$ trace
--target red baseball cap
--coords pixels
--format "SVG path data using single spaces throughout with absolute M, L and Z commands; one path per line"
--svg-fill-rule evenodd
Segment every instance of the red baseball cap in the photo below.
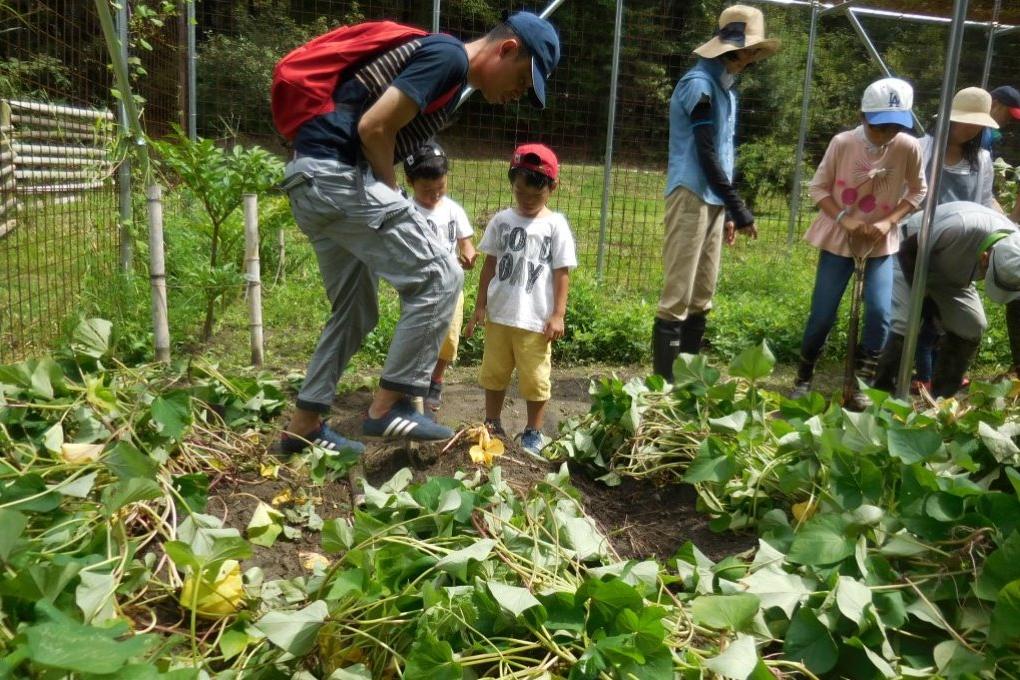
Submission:
M 542 144 L 533 143 L 518 146 L 513 155 L 511 162 L 511 168 L 525 168 L 543 174 L 555 181 L 558 180 L 559 162 L 554 152 L 548 147 Z

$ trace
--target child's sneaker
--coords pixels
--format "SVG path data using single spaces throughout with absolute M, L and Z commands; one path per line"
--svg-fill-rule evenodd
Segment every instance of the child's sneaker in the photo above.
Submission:
M 487 419 L 484 420 L 484 425 L 492 436 L 506 437 L 506 432 L 503 427 L 500 419 Z
M 434 414 L 438 412 L 442 403 L 442 395 L 443 383 L 431 381 L 428 392 L 424 402 L 426 413 L 430 413 Z
M 525 452 L 537 458 L 545 460 L 541 455 L 541 451 L 545 445 L 544 437 L 541 432 L 533 428 L 527 427 L 519 436 L 520 446 Z
M 320 428 L 304 437 L 301 437 L 284 432 L 279 443 L 279 452 L 285 455 L 293 455 L 301 452 L 310 445 L 337 452 L 348 451 L 360 455 L 365 452 L 365 447 L 362 443 L 348 439 L 332 429 L 323 422 Z
M 366 415 L 363 421 L 363 433 L 368 436 L 390 439 L 408 439 L 422 441 L 437 441 L 449 439 L 454 435 L 453 430 L 435 422 L 423 414 L 419 413 L 406 401 L 398 401 L 386 414 L 378 418 L 372 418 Z

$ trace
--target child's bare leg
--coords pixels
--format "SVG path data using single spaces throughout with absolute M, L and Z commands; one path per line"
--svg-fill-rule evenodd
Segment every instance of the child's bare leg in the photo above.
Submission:
M 444 378 L 445 370 L 449 367 L 450 362 L 441 358 L 439 358 L 432 374 L 431 381 L 435 383 L 442 383 Z
M 544 421 L 544 413 L 548 400 L 544 401 L 526 401 L 527 411 L 527 427 L 541 432 Z
M 485 389 L 485 401 L 486 419 L 498 421 L 500 419 L 506 393 L 506 390 L 497 390 Z

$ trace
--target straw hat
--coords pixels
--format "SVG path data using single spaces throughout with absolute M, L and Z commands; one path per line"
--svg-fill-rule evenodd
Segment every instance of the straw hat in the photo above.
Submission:
M 991 94 L 979 87 L 970 87 L 959 91 L 953 98 L 950 120 L 954 122 L 971 124 L 998 129 L 998 124 L 990 114 L 992 99 Z
M 756 61 L 766 58 L 777 52 L 781 45 L 780 40 L 765 38 L 765 24 L 762 12 L 757 8 L 741 5 L 733 5 L 723 10 L 719 17 L 718 28 L 714 37 L 693 51 L 697 55 L 706 58 L 715 58 L 725 53 L 745 48 L 755 48 L 760 51 Z

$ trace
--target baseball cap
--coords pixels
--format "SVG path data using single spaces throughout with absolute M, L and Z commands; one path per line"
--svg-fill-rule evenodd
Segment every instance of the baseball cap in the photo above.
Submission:
M 511 169 L 518 168 L 525 168 L 542 174 L 555 181 L 558 179 L 559 162 L 554 152 L 548 147 L 542 144 L 532 143 L 518 146 L 515 150 L 511 162 Z
M 1014 232 L 1007 237 L 999 241 L 992 247 L 989 259 L 989 263 L 985 278 L 985 291 L 991 301 L 1004 304 L 1020 299 L 1020 232 Z
M 909 129 L 914 125 L 911 113 L 913 101 L 913 89 L 907 82 L 896 78 L 885 78 L 871 83 L 864 91 L 861 103 L 861 110 L 869 124 L 876 125 L 894 123 Z
M 532 13 L 521 11 L 506 17 L 505 22 L 523 42 L 532 58 L 532 87 L 529 93 L 533 106 L 540 109 L 545 108 L 546 98 L 546 81 L 559 62 L 560 56 L 560 43 L 555 28 L 546 20 Z
M 1020 92 L 1014 87 L 1008 85 L 997 87 L 990 92 L 992 99 L 999 102 L 1007 107 L 1013 119 L 1020 120 Z
M 426 142 L 420 146 L 413 152 L 405 157 L 404 162 L 404 169 L 408 173 L 425 160 L 436 157 L 447 158 L 445 152 L 439 144 L 434 142 Z

